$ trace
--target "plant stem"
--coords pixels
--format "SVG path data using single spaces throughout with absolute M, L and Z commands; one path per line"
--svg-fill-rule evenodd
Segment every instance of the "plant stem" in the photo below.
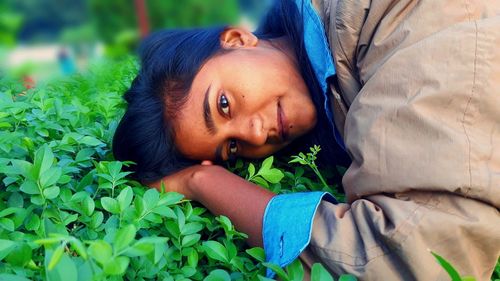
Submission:
M 326 181 L 323 177 L 319 171 L 316 167 L 312 167 L 311 165 L 311 167 L 320 180 L 324 186 L 328 188 L 329 186 Z

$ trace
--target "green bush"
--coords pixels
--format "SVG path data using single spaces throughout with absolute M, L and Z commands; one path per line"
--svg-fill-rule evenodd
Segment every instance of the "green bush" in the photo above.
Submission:
M 108 62 L 94 66 L 90 72 L 25 90 L 19 82 L 5 77 L 0 81 L 0 281 L 55 280 L 267 280 L 264 276 L 266 268 L 274 269 L 282 280 L 301 280 L 304 272 L 300 263 L 296 261 L 284 270 L 265 262 L 262 248 L 246 248 L 244 241 L 246 235 L 237 231 L 227 217 L 211 215 L 203 206 L 185 199 L 181 194 L 158 192 L 128 178 L 123 166 L 131 163 L 114 161 L 110 148 L 112 136 L 124 108 L 121 96 L 130 84 L 137 70 L 136 62 L 132 59 L 118 63 Z M 266 158 L 263 162 L 237 162 L 228 168 L 244 177 L 277 193 L 313 190 L 326 190 L 341 198 L 335 187 L 329 184 L 335 174 L 330 170 L 320 172 L 314 162 L 320 147 L 312 147 L 310 152 L 296 156 L 290 161 L 298 163 L 290 166 L 287 159 Z M 312 267 L 313 280 L 334 280 L 319 263 Z M 352 276 L 344 275 L 338 280 L 353 280 Z
M 246 235 L 235 230 L 229 219 L 223 216 L 215 217 L 197 203 L 185 200 L 181 194 L 158 192 L 128 178 L 123 166 L 131 164 L 114 161 L 110 148 L 111 139 L 124 107 L 121 95 L 129 86 L 137 70 L 136 62 L 132 59 L 121 63 L 105 63 L 95 66 L 87 73 L 26 90 L 18 82 L 4 77 L 0 84 L 0 235 L 0 280 L 211 280 L 263 280 L 266 267 L 275 267 L 263 263 L 263 250 L 259 248 L 247 249 L 244 242 Z M 296 189 L 315 187 L 315 183 L 304 176 L 304 169 L 297 167 L 293 173 L 271 168 L 273 158 L 268 158 L 256 172 L 254 164 L 239 162 L 231 168 L 252 180 L 277 191 L 281 190 L 281 184 L 295 182 Z M 278 271 L 283 280 L 297 280 L 303 273 L 301 264 L 297 262 L 290 266 L 291 272 Z M 323 268 L 317 268 L 318 275 L 327 276 Z

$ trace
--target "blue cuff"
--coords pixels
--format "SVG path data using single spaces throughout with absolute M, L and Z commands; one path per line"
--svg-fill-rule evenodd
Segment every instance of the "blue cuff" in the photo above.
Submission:
M 337 200 L 330 194 L 325 192 L 306 192 L 304 193 L 293 193 L 274 196 L 268 204 L 265 211 L 263 221 L 263 241 L 266 257 L 266 261 L 284 267 L 294 261 L 307 246 L 310 242 L 314 216 L 322 198 L 336 204 Z M 268 278 L 273 278 L 275 273 L 268 268 L 266 274 Z

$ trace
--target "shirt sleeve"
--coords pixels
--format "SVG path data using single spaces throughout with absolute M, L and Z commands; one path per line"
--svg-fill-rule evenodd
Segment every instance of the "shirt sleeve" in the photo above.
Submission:
M 311 234 L 314 216 L 319 205 L 322 199 L 329 201 L 335 204 L 338 202 L 331 194 L 324 192 L 307 192 L 303 193 L 293 193 L 274 196 L 268 204 L 265 211 L 263 221 L 263 241 L 266 257 L 266 261 L 283 267 L 294 261 L 307 246 L 311 238 Z M 275 273 L 271 270 L 267 269 L 266 275 L 270 278 L 274 277 Z

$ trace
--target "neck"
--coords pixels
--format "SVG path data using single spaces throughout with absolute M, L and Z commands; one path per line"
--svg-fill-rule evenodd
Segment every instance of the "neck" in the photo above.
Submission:
M 295 52 L 294 48 L 292 47 L 292 43 L 289 38 L 288 36 L 284 36 L 280 37 L 261 40 L 259 40 L 263 47 L 266 47 L 275 49 L 283 53 L 292 61 L 296 64 L 298 64 L 298 61 Z

